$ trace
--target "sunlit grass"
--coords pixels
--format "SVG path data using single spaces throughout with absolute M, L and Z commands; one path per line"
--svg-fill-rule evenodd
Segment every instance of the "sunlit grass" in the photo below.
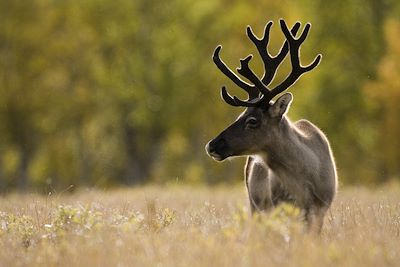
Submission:
M 48 196 L 11 194 L 0 199 L 0 266 L 279 266 L 398 266 L 400 259 L 400 188 L 396 185 L 373 190 L 362 188 L 342 189 L 325 219 L 324 229 L 319 237 L 305 233 L 300 211 L 289 205 L 280 206 L 267 216 L 257 216 L 250 218 L 248 214 L 246 193 L 242 187 L 220 187 L 214 188 L 181 186 L 177 187 L 160 187 L 152 186 L 130 189 L 107 191 L 82 191 L 72 194 L 55 194 Z

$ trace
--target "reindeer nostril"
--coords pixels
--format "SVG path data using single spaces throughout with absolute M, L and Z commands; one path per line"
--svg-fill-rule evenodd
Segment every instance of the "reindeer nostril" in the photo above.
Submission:
M 206 146 L 206 150 L 210 153 L 216 153 L 221 152 L 225 149 L 227 145 L 226 141 L 222 138 L 218 138 L 209 142 Z
M 220 138 L 222 139 L 218 139 L 215 145 L 215 149 L 218 151 L 220 151 L 226 148 L 227 144 L 225 140 L 226 139 Z

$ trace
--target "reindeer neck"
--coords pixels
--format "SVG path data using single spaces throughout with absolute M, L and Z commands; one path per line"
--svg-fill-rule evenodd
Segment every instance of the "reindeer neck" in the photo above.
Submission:
M 265 152 L 262 156 L 264 161 L 272 170 L 279 169 L 291 170 L 295 171 L 299 167 L 299 162 L 302 161 L 298 159 L 302 156 L 302 145 L 301 138 L 298 133 L 296 129 L 288 118 L 284 116 L 281 121 L 278 129 L 272 136 L 271 141 L 265 148 Z

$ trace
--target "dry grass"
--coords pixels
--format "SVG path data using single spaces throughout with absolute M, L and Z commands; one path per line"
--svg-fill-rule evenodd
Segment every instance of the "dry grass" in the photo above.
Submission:
M 248 219 L 246 194 L 242 187 L 227 188 L 179 187 L 146 187 L 105 192 L 89 191 L 45 197 L 36 195 L 10 195 L 0 198 L 0 266 L 216 266 L 400 266 L 400 187 L 395 185 L 373 190 L 362 188 L 342 189 L 325 221 L 324 229 L 320 237 L 304 234 L 298 210 L 290 206 L 282 206 L 270 215 Z

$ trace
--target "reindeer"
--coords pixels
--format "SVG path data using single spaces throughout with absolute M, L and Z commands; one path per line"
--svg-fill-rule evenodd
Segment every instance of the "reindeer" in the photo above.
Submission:
M 221 45 L 217 47 L 213 55 L 213 61 L 220 70 L 238 86 L 248 92 L 248 100 L 245 101 L 229 94 L 224 85 L 221 90 L 221 96 L 226 103 L 232 106 L 246 108 L 244 112 L 228 127 L 206 145 L 206 151 L 215 161 L 222 161 L 228 157 L 239 156 L 247 156 L 247 161 L 245 167 L 245 182 L 247 189 L 252 213 L 270 210 L 282 202 L 289 202 L 303 210 L 307 228 L 312 231 L 321 232 L 324 217 L 334 198 L 337 188 L 337 177 L 334 159 L 327 139 L 323 132 L 312 123 L 303 119 L 293 123 L 286 115 L 294 96 L 288 92 L 281 95 L 274 102 L 272 99 L 289 88 L 306 72 L 310 71 L 319 65 L 322 56 L 318 55 L 310 65 L 303 67 L 300 62 L 300 46 L 305 41 L 311 26 L 308 22 L 303 31 L 297 39 L 296 35 L 301 25 L 299 21 L 289 30 L 284 20 L 280 19 L 280 26 L 286 39 L 280 50 L 276 56 L 271 56 L 267 49 L 272 21 L 267 23 L 264 30 L 264 36 L 260 39 L 254 34 L 250 26 L 247 27 L 247 36 L 255 45 L 264 65 L 264 73 L 261 79 L 250 69 L 249 65 L 252 55 L 240 60 L 240 66 L 236 71 L 252 83 L 245 82 L 229 68 L 220 58 Z M 277 69 L 286 56 L 289 52 L 292 68 L 290 73 L 283 82 L 271 89 L 270 85 L 275 75 Z

